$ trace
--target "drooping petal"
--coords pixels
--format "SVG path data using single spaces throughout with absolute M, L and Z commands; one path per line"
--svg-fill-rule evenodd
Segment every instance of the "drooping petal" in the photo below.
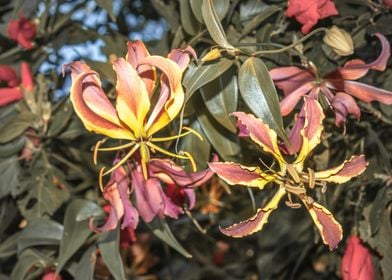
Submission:
M 188 46 L 184 49 L 174 49 L 168 54 L 168 58 L 177 63 L 180 67 L 183 72 L 188 65 L 189 65 L 190 61 L 190 56 L 192 56 L 196 61 L 197 59 L 197 55 L 195 51 L 191 46 Z
M 148 92 L 145 84 L 134 67 L 123 58 L 120 58 L 113 63 L 113 67 L 117 75 L 116 91 L 117 91 L 116 107 L 119 117 L 133 132 L 136 138 L 144 137 L 144 124 L 146 116 L 150 108 L 150 101 Z
M 296 116 L 293 127 L 292 127 L 288 136 L 290 146 L 289 146 L 284 143 L 281 144 L 281 150 L 286 153 L 292 155 L 299 152 L 302 145 L 302 141 L 303 141 L 301 133 L 301 131 L 304 127 L 305 119 L 304 107 L 302 107 L 300 111 Z
M 25 62 L 22 62 L 21 65 L 21 84 L 24 90 L 25 90 L 29 93 L 33 93 L 34 87 L 34 82 L 32 73 L 29 64 Z
M 382 49 L 380 54 L 378 58 L 374 61 L 367 64 L 360 59 L 356 59 L 348 61 L 344 66 L 330 73 L 325 76 L 326 79 L 331 79 L 356 80 L 366 75 L 369 70 L 371 69 L 380 71 L 384 71 L 386 68 L 388 60 L 390 56 L 391 49 L 387 38 L 379 33 L 373 34 L 378 37 L 381 42 Z
M 21 87 L 13 87 L 11 88 L 0 88 L 0 106 L 4 106 L 16 101 L 23 99 L 24 96 L 20 88 Z
M 342 92 L 337 92 L 331 104 L 334 109 L 335 115 L 335 122 L 336 126 L 340 126 L 343 124 L 345 124 L 347 116 L 350 114 L 354 115 L 358 120 L 360 117 L 361 111 L 353 97 L 347 94 Z
M 113 138 L 124 139 L 134 139 L 134 138 L 130 131 L 123 127 L 115 109 L 101 88 L 101 83 L 96 72 L 92 71 L 86 64 L 79 62 L 74 62 L 64 66 L 64 69 L 68 67 L 71 69 L 72 83 L 70 94 L 70 98 L 76 113 L 88 130 L 96 132 Z
M 296 165 L 298 170 L 302 170 L 303 166 L 303 163 L 306 158 L 319 143 L 320 143 L 321 135 L 323 129 L 322 122 L 324 118 L 324 114 L 322 109 L 318 101 L 312 98 L 305 97 L 304 111 L 305 115 L 304 127 L 301 131 L 302 139 L 302 144 L 301 149 L 297 158 L 294 164 Z
M 220 231 L 224 234 L 233 237 L 241 237 L 249 235 L 261 230 L 262 230 L 263 226 L 268 222 L 268 219 L 273 210 L 277 208 L 280 200 L 286 193 L 283 187 L 280 187 L 278 191 L 271 200 L 265 207 L 258 209 L 255 215 L 250 218 L 246 220 L 226 228 L 220 228 Z
M 154 67 L 147 65 L 139 65 L 139 62 L 144 58 L 150 56 L 150 54 L 142 41 L 138 40 L 132 42 L 130 40 L 127 44 L 128 50 L 126 57 L 126 60 L 135 68 L 145 84 L 145 85 L 150 97 L 152 96 L 154 88 L 156 83 L 157 75 Z
M 316 180 L 331 182 L 340 184 L 349 181 L 350 179 L 359 175 L 365 171 L 369 163 L 365 159 L 364 155 L 359 156 L 353 156 L 348 160 L 345 161 L 340 165 L 336 167 L 328 169 L 323 171 L 315 172 L 315 176 Z
M 178 115 L 184 103 L 184 92 L 181 83 L 182 75 L 182 71 L 179 65 L 170 59 L 157 56 L 150 56 L 143 59 L 140 63 L 155 67 L 161 70 L 164 77 L 161 78 L 161 92 L 156 107 L 152 111 L 146 126 L 147 134 L 149 137 L 164 127 Z
M 346 249 L 343 256 L 341 264 L 342 278 L 344 280 L 372 280 L 376 279 L 374 266 L 371 259 L 371 253 L 369 249 L 364 245 L 358 236 L 351 236 L 348 240 Z
M 328 245 L 330 250 L 332 250 L 336 248 L 341 240 L 342 240 L 343 234 L 342 228 L 340 224 L 336 221 L 334 217 L 330 211 L 321 205 L 315 202 L 309 203 L 305 199 L 301 199 L 306 206 L 315 224 L 318 229 L 323 240 L 324 244 Z
M 136 206 L 140 215 L 145 222 L 151 222 L 154 217 L 158 215 L 158 216 L 162 217 L 164 213 L 164 201 L 163 192 L 159 180 L 155 178 L 150 178 L 145 181 L 143 174 L 137 170 L 134 170 L 131 172 L 132 176 L 132 184 L 136 198 Z
M 272 69 L 269 72 L 271 78 L 274 82 L 277 87 L 283 91 L 285 96 L 289 95 L 291 93 L 302 86 L 307 83 L 315 80 L 314 74 L 310 71 L 293 66 L 287 67 L 280 67 Z
M 344 81 L 343 84 L 342 91 L 343 91 L 363 101 L 368 103 L 374 101 L 378 101 L 385 104 L 390 105 L 392 104 L 392 92 L 382 89 L 374 87 L 369 85 L 354 81 Z
M 280 109 L 282 116 L 286 116 L 291 113 L 301 98 L 310 92 L 314 86 L 314 82 L 306 82 L 298 88 L 293 91 L 287 95 L 286 96 L 280 103 Z
M 148 167 L 151 176 L 158 178 L 167 184 L 174 184 L 183 188 L 190 188 L 199 186 L 209 180 L 214 173 L 208 168 L 202 171 L 198 172 L 187 172 L 180 166 L 179 166 L 172 161 L 167 159 L 160 159 L 154 158 L 150 160 Z
M 277 142 L 277 135 L 275 131 L 271 129 L 261 120 L 255 117 L 254 115 L 241 112 L 235 112 L 231 114 L 237 117 L 240 125 L 240 131 L 246 129 L 247 131 L 242 134 L 246 134 L 257 144 L 266 152 L 271 153 L 279 162 L 281 165 L 284 161 L 284 160 L 280 152 Z
M 180 214 L 183 214 L 184 211 L 183 211 L 182 207 L 181 207 L 174 202 L 173 202 L 171 198 L 166 195 L 167 194 L 162 193 L 162 195 L 164 202 L 164 215 L 168 216 L 174 219 L 177 219 Z
M 19 83 L 19 79 L 15 70 L 11 67 L 7 65 L 0 65 L 0 81 L 6 83 L 8 87 L 14 87 L 18 85 Z
M 266 184 L 273 181 L 277 176 L 274 174 L 269 174 L 265 173 L 258 167 L 248 167 L 241 165 L 237 163 L 225 162 L 217 162 L 213 163 L 209 163 L 209 168 L 230 185 L 242 185 L 250 187 L 255 187 L 261 189 L 263 189 Z

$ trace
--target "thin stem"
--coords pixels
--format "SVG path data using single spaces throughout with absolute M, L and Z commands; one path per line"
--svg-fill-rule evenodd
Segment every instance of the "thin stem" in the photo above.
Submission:
M 297 41 L 292 44 L 282 48 L 275 50 L 264 50 L 258 51 L 253 53 L 254 56 L 258 55 L 267 54 L 274 54 L 284 52 L 291 49 L 297 45 L 301 43 L 309 38 L 315 34 L 321 32 L 325 32 L 329 29 L 325 28 L 319 28 L 306 35 Z

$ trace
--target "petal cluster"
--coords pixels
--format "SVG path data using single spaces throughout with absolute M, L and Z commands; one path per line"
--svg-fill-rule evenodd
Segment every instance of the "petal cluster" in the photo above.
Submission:
M 21 46 L 26 49 L 31 49 L 33 46 L 33 42 L 36 36 L 36 24 L 32 21 L 26 18 L 22 15 L 17 19 L 9 21 L 8 27 L 7 29 L 9 38 L 15 41 Z
M 224 234 L 235 237 L 242 237 L 260 231 L 267 222 L 270 215 L 278 206 L 283 197 L 287 197 L 286 204 L 294 208 L 300 207 L 299 201 L 306 207 L 320 233 L 324 243 L 328 245 L 331 250 L 336 248 L 342 237 L 342 229 L 329 210 L 315 201 L 308 195 L 308 191 L 318 185 L 322 185 L 326 182 L 343 183 L 360 174 L 366 169 L 367 165 L 363 155 L 355 156 L 336 167 L 322 171 L 315 172 L 310 169 L 304 172 L 304 162 L 308 156 L 320 142 L 322 131 L 322 123 L 324 116 L 321 106 L 316 100 L 306 97 L 304 108 L 304 124 L 300 132 L 302 139 L 302 145 L 296 160 L 289 162 L 283 157 L 278 145 L 276 133 L 261 120 L 252 115 L 241 112 L 232 113 L 237 117 L 240 134 L 248 137 L 260 147 L 262 151 L 269 153 L 276 159 L 280 167 L 279 171 L 270 170 L 264 171 L 258 166 L 246 166 L 231 162 L 225 162 L 209 163 L 210 168 L 222 179 L 231 185 L 241 185 L 261 189 L 267 184 L 273 182 L 277 185 L 277 190 L 271 200 L 265 205 L 259 208 L 253 217 L 221 230 Z

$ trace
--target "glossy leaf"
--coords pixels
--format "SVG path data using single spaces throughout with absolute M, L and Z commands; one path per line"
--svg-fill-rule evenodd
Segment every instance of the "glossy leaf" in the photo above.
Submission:
M 187 258 L 191 258 L 193 256 L 183 248 L 172 233 L 169 227 L 165 221 L 163 221 L 161 226 L 162 227 L 153 229 L 153 232 L 156 236 L 167 244 L 185 257 Z
M 24 251 L 23 252 L 20 256 L 19 255 L 18 261 L 15 265 L 12 271 L 11 275 L 11 279 L 14 280 L 25 280 L 27 275 L 31 274 L 32 273 L 32 269 L 36 266 L 46 266 L 50 261 L 47 256 L 44 255 L 44 254 L 37 250 L 33 249 L 29 249 Z
M 0 125 L 0 144 L 6 143 L 14 139 L 19 136 L 26 131 L 27 128 L 32 125 L 32 120 L 33 122 L 34 117 L 30 112 L 26 111 L 20 113 L 17 117 L 2 125 Z
M 77 221 L 78 214 L 85 211 L 86 206 L 88 209 L 93 202 L 85 200 L 77 199 L 71 202 L 67 207 L 64 219 L 64 233 L 60 245 L 59 255 L 57 260 L 58 264 L 55 272 L 60 272 L 64 266 L 73 255 L 85 242 L 91 232 L 88 226 L 88 220 Z
M 119 247 L 119 239 L 120 231 L 118 226 L 117 229 L 101 234 L 99 239 L 98 246 L 99 250 L 104 262 L 108 268 L 112 275 L 116 280 L 125 280 L 126 278 L 122 260 L 118 249 Z
M 92 244 L 85 252 L 81 258 L 75 270 L 75 280 L 92 280 L 94 276 L 94 273 L 95 265 L 97 257 L 97 253 L 96 246 Z
M 263 122 L 269 125 L 269 127 L 276 131 L 279 136 L 283 139 L 288 139 L 283 128 L 283 122 L 280 110 L 279 101 L 276 90 L 263 61 L 258 58 L 252 57 L 247 59 L 241 67 L 239 73 L 239 86 L 241 95 L 244 101 L 256 116 L 263 120 Z
M 0 158 L 0 171 L 1 169 L 0 178 L 0 182 L 2 182 L 0 185 L 0 198 L 2 198 L 12 193 L 16 194 L 18 188 L 19 182 L 19 177 L 21 169 L 19 165 L 18 159 L 17 156 L 7 158 L 3 159 Z
M 68 101 L 68 99 L 64 99 L 56 110 L 52 113 L 53 115 L 50 121 L 47 134 L 48 137 L 52 137 L 57 135 L 63 131 L 69 123 L 74 113 L 73 108 L 71 102 Z
M 210 35 L 215 42 L 220 46 L 224 48 L 231 49 L 235 48 L 227 41 L 227 40 L 225 32 L 220 22 L 220 20 L 214 6 L 214 0 L 203 0 L 202 9 L 202 16 L 205 24 L 208 30 Z
M 53 245 L 58 246 L 62 237 L 63 233 L 63 226 L 57 222 L 52 220 L 44 219 L 35 219 L 30 221 L 28 225 L 24 228 L 19 236 L 18 241 L 18 252 L 19 254 L 24 250 L 30 247 L 36 246 L 49 245 Z
M 186 90 L 186 103 L 191 98 L 195 91 L 210 82 L 214 80 L 228 70 L 232 65 L 233 61 L 225 58 L 221 58 L 221 59 L 214 61 L 210 63 L 203 63 L 193 68 L 188 69 L 183 81 L 183 85 L 185 86 Z
M 245 24 L 243 29 L 241 33 L 242 36 L 245 36 L 257 28 L 263 21 L 267 19 L 276 12 L 281 10 L 278 6 L 272 5 L 270 6 L 269 6 L 258 14 L 258 15 L 255 16 L 249 21 Z
M 228 0 L 214 0 L 213 2 L 214 8 L 219 19 L 220 21 L 224 18 L 228 11 L 230 7 L 230 1 Z M 202 6 L 203 0 L 189 0 L 193 13 L 195 17 L 200 23 L 204 23 L 203 19 L 202 10 Z
M 201 31 L 201 23 L 197 21 L 192 11 L 190 4 L 190 0 L 180 0 L 180 14 L 182 26 L 187 33 L 191 35 L 196 35 L 197 33 Z
M 237 77 L 235 74 L 234 69 L 231 68 L 213 81 L 200 88 L 201 93 L 206 106 L 208 110 L 211 114 L 220 124 L 233 133 L 236 133 L 237 129 L 233 120 L 230 116 L 231 113 L 237 110 L 238 102 L 238 86 Z

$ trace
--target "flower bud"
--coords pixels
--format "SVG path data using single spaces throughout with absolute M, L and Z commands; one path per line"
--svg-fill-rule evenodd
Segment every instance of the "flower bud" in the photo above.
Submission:
M 323 39 L 324 43 L 332 48 L 335 53 L 341 56 L 347 56 L 353 53 L 354 49 L 353 42 L 351 37 L 350 34 L 334 25 L 333 27 L 329 29 Z
M 200 60 L 204 62 L 215 60 L 221 57 L 221 50 L 216 48 L 212 49 Z

